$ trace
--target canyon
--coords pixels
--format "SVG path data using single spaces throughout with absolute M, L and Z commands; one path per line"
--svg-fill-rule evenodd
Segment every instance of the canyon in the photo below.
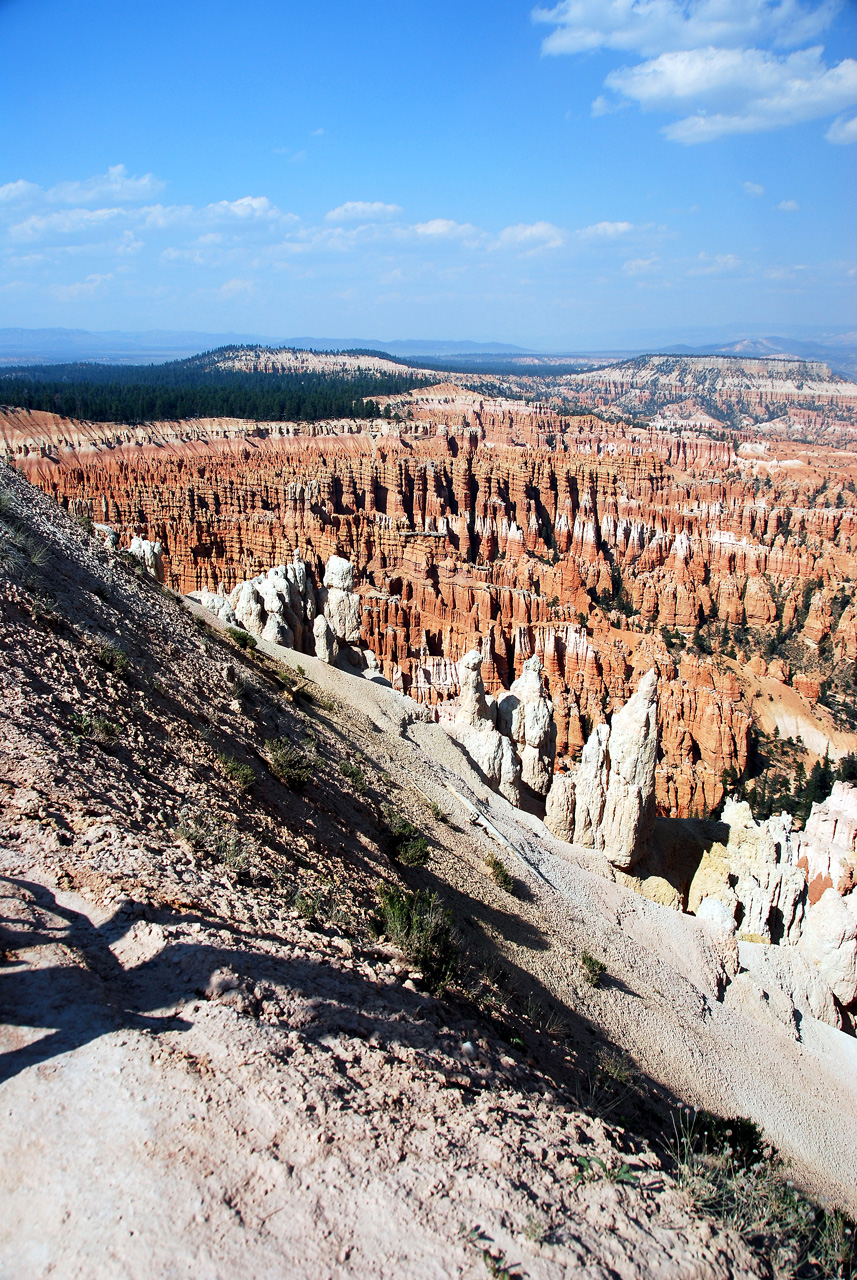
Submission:
M 597 409 L 616 415 L 631 415 L 686 430 L 698 425 L 715 432 L 749 431 L 752 437 L 766 436 L 840 444 L 857 440 L 857 383 L 822 362 L 779 357 L 760 358 L 707 355 L 645 355 L 589 369 L 545 375 L 537 371 L 495 378 L 498 388 L 577 412 Z
M 554 709 L 557 769 L 576 762 L 591 731 L 630 698 L 646 671 L 657 668 L 660 747 L 656 773 L 657 812 L 678 817 L 709 815 L 722 801 L 728 781 L 752 770 L 757 740 L 793 737 L 811 760 L 826 753 L 835 761 L 856 748 L 851 678 L 857 650 L 857 611 L 851 601 L 857 554 L 857 455 L 843 446 L 718 439 L 702 430 L 675 431 L 589 416 L 567 417 L 539 404 L 483 396 L 450 381 L 387 399 L 375 421 L 296 424 L 203 420 L 139 425 L 80 423 L 16 409 L 0 413 L 6 458 L 72 513 L 110 527 L 125 546 L 135 537 L 158 549 L 158 575 L 174 590 L 222 593 L 297 555 L 319 591 L 331 555 L 351 562 L 359 601 L 359 638 L 394 688 L 433 708 L 459 696 L 458 661 L 478 649 L 487 693 L 500 695 L 537 655 Z M 312 619 L 299 621 L 294 646 L 314 654 Z
M 502 1269 L 511 1250 L 544 1280 L 573 1266 L 560 1220 L 587 1232 L 581 1257 L 624 1277 L 682 1273 L 683 1239 L 695 1240 L 687 1275 L 754 1275 L 756 1256 L 678 1191 L 649 1152 L 697 1106 L 754 1123 L 789 1163 L 757 1161 L 747 1178 L 795 1178 L 801 1191 L 853 1212 L 854 1019 L 857 1012 L 857 787 L 841 779 L 795 823 L 787 812 L 758 817 L 761 782 L 779 767 L 797 796 L 803 767 L 850 756 L 855 657 L 853 460 L 847 448 L 736 440 L 563 414 L 443 383 L 387 398 L 372 421 L 98 424 L 5 410 L 0 518 L 0 653 L 10 705 L 0 730 L 0 858 L 4 874 L 6 1163 L 39 1189 L 44 1253 L 85 1257 L 94 1198 L 113 1194 L 89 1158 L 59 1161 L 31 1136 L 53 1113 L 63 1145 L 77 1153 L 108 1107 L 110 1165 L 130 1192 L 131 1238 L 106 1225 L 98 1244 L 128 1257 L 156 1256 L 167 1213 L 194 1251 L 216 1231 L 217 1274 L 240 1275 L 286 1250 L 310 1274 L 419 1275 L 444 1252 Z M 8 1186 L 12 1216 L 1 1245 L 27 1276 L 36 1244 L 17 1186 Z M 346 1206 L 385 1185 L 398 1242 L 351 1223 Z M 391 913 L 424 904 L 440 932 L 419 951 Z M 133 1138 L 141 1122 L 163 1151 L 182 1151 L 177 1172 Z M 550 1245 L 532 1241 L 528 1205 L 538 1184 L 539 1233 L 551 1226 Z M 451 1211 L 409 1216 L 401 1201 L 434 1205 L 433 1187 Z M 444 1162 L 448 1172 L 423 1188 L 426 1160 Z M 609 1252 L 589 1228 L 607 1209 Z M 588 1120 L 621 1104 L 621 1127 Z M 756 771 L 753 807 L 736 792 Z M 326 1204 L 323 1236 L 312 1214 L 320 1195 Z M 650 1237 L 654 1213 L 662 1223 L 654 1262 Z

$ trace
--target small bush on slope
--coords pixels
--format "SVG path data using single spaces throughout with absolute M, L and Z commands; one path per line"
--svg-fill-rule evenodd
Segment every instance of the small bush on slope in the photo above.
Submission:
M 376 923 L 379 933 L 385 933 L 422 972 L 427 982 L 436 990 L 441 989 L 450 982 L 457 968 L 456 949 L 451 926 L 451 918 L 436 894 L 424 890 L 410 892 L 382 882 L 377 889 L 379 908 Z
M 365 775 L 359 765 L 347 760 L 342 760 L 339 764 L 339 770 L 341 774 L 351 782 L 353 790 L 359 795 L 365 794 L 367 787 Z
M 216 817 L 185 809 L 181 812 L 178 833 L 195 851 L 236 869 L 242 868 L 247 862 L 252 851 L 252 844 L 243 838 L 236 828 Z
M 756 1254 L 769 1260 L 776 1280 L 852 1280 L 857 1274 L 857 1227 L 844 1213 L 828 1211 L 804 1197 L 785 1177 L 782 1158 L 753 1123 L 745 1119 L 722 1120 L 706 1112 L 681 1111 L 674 1120 L 674 1134 L 669 1151 L 676 1163 L 676 1179 L 700 1211 L 709 1214 L 740 1234 Z
M 241 792 L 247 792 L 252 788 L 256 780 L 255 774 L 251 766 L 238 761 L 226 753 L 218 753 L 218 760 L 225 777 L 236 784 Z
M 406 866 L 413 867 L 423 866 L 428 860 L 428 841 L 411 822 L 390 807 L 383 811 L 391 857 Z
M 486 856 L 485 861 L 493 879 L 498 886 L 511 895 L 515 895 L 515 881 L 504 862 L 491 850 Z
M 307 756 L 285 739 L 273 739 L 266 744 L 266 753 L 269 767 L 274 776 L 288 787 L 297 790 L 304 786 L 311 776 L 312 766 Z

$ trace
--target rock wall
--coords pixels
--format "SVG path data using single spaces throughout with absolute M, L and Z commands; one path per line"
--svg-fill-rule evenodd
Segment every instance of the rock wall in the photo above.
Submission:
M 752 719 L 735 668 L 703 655 L 678 654 L 662 644 L 661 626 L 689 634 L 705 619 L 773 630 L 798 612 L 807 582 L 817 587 L 803 634 L 808 648 L 831 642 L 842 655 L 857 653 L 857 622 L 847 608 L 837 623 L 826 607 L 857 556 L 857 510 L 816 506 L 787 472 L 762 495 L 734 466 L 735 456 L 727 442 L 551 413 L 542 406 L 487 400 L 454 386 L 412 396 L 409 421 L 360 431 L 355 424 L 259 424 L 154 424 L 150 429 L 69 423 L 44 415 L 10 414 L 0 428 L 25 473 L 64 504 L 76 504 L 121 534 L 160 543 L 163 578 L 173 588 L 225 594 L 297 555 L 320 587 L 331 555 L 350 562 L 359 603 L 332 580 L 323 609 L 334 641 L 358 635 L 395 687 L 432 706 L 459 695 L 459 659 L 479 647 L 485 688 L 494 696 L 510 689 L 534 655 L 541 662 L 556 729 L 555 760 L 576 759 L 590 730 L 629 700 L 645 671 L 657 667 L 662 755 L 655 778 L 658 809 L 676 815 L 708 813 L 722 798 L 724 772 L 745 769 Z M 297 617 L 304 649 L 331 648 L 329 635 L 314 636 L 314 620 Z M 525 766 L 540 791 L 551 751 Z M 780 663 L 785 680 L 802 675 Z

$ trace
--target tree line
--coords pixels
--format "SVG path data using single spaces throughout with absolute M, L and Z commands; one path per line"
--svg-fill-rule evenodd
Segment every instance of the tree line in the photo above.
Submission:
M 56 413 L 62 416 L 91 421 L 133 423 L 206 417 L 225 417 L 264 421 L 312 422 L 330 418 L 370 418 L 378 415 L 377 397 L 401 394 L 412 389 L 423 380 L 405 375 L 362 373 L 346 376 L 323 373 L 272 373 L 233 371 L 206 367 L 194 359 L 149 366 L 103 366 L 82 364 L 11 369 L 0 376 L 0 402 L 5 406 Z

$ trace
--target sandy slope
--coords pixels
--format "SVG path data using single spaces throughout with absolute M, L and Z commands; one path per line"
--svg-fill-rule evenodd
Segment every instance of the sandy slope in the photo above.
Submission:
M 766 998 L 745 974 L 728 981 L 730 958 L 695 919 L 654 903 L 611 881 L 607 862 L 588 850 L 574 849 L 552 836 L 538 819 L 515 808 L 479 782 L 460 751 L 439 726 L 417 722 L 403 727 L 404 737 L 393 749 L 398 768 L 409 772 L 436 798 L 442 800 L 450 771 L 456 775 L 456 788 L 479 805 L 508 842 L 504 854 L 510 867 L 530 889 L 531 901 L 518 909 L 521 921 L 510 918 L 496 944 L 501 953 L 533 977 L 545 990 L 629 1052 L 646 1073 L 692 1105 L 753 1118 L 791 1158 L 807 1183 L 819 1194 L 857 1211 L 857 1040 L 805 1018 L 798 1034 L 770 1011 Z M 364 710 L 371 701 L 377 723 L 394 722 L 404 701 L 393 691 L 374 686 L 368 695 L 363 681 L 282 649 L 281 658 L 304 665 L 317 681 Z M 606 961 L 610 980 L 594 993 L 580 982 L 577 958 L 585 947 Z M 465 894 L 472 871 L 461 866 L 455 853 L 441 857 L 441 878 Z M 427 774 L 425 755 L 439 766 Z M 538 946 L 527 945 L 534 935 L 540 938 Z
M 784 1117 L 817 1142 L 828 1189 L 843 1184 L 842 1150 L 820 1110 L 812 1130 L 789 1066 L 799 1061 L 846 1129 L 854 1086 L 822 1075 L 813 1050 L 716 1003 L 720 958 L 695 926 L 566 861 L 538 824 L 485 792 L 456 747 L 390 691 L 287 653 L 336 696 L 311 702 L 289 696 L 273 665 L 243 656 L 64 518 L 49 501 L 6 472 L 18 508 L 46 547 L 46 561 L 0 576 L 0 953 L 0 1277 L 182 1277 L 483 1276 L 486 1249 L 529 1277 L 723 1277 L 767 1274 L 741 1243 L 692 1210 L 641 1133 L 657 1134 L 671 1089 L 738 1090 L 741 1071 L 756 1107 L 781 1056 Z M 440 889 L 458 919 L 467 989 L 439 1002 L 393 946 L 370 939 L 365 926 L 380 876 Z M 389 800 L 433 837 L 429 867 L 402 873 L 386 857 L 379 817 Z M 492 838 L 469 822 L 447 784 L 485 810 L 522 857 L 502 846 L 520 889 L 512 899 L 490 881 L 483 861 Z M 302 794 L 281 786 L 265 768 L 264 741 L 283 735 L 313 754 L 313 777 Z M 242 856 L 231 862 L 191 847 L 177 829 L 182 810 L 233 832 Z M 639 1060 L 621 1089 L 593 1073 L 595 1062 L 624 1043 Z M 604 956 L 610 975 L 602 992 L 585 987 L 578 959 L 582 944 Z M 626 1162 L 635 1184 L 577 1178 L 595 1153 L 614 1174 Z M 243 794 L 224 772 L 223 753 L 253 765 L 256 784 Z M 315 922 L 303 921 L 291 906 L 295 889 L 320 895 Z M 367 780 L 365 796 L 348 789 L 338 763 L 359 759 Z M 439 799 L 452 822 L 434 820 L 423 793 Z M 128 656 L 128 670 L 114 671 L 107 640 Z M 508 976 L 488 981 L 502 959 Z M 486 1021 L 489 995 L 500 1016 Z

